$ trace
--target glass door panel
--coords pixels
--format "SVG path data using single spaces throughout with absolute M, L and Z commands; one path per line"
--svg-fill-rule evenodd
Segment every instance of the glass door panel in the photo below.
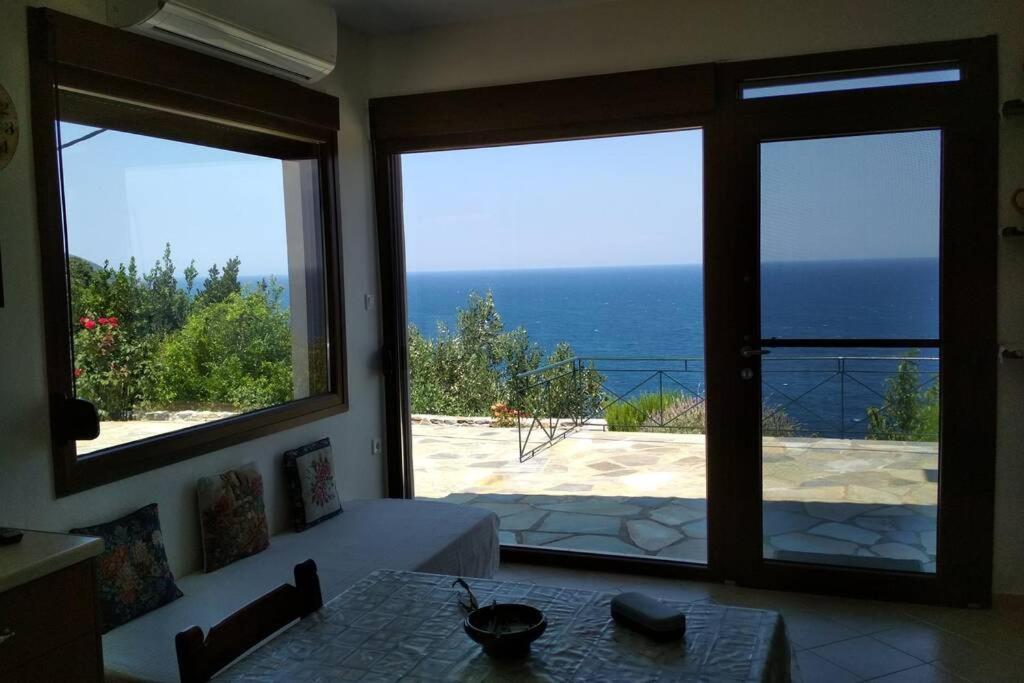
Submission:
M 502 545 L 705 565 L 708 557 L 703 279 L 703 130 L 692 130 L 405 154 L 401 158 L 410 370 L 409 385 L 415 496 L 483 507 L 499 514 Z
M 935 572 L 939 462 L 939 265 L 941 132 L 919 131 L 766 142 L 760 144 L 760 303 L 761 349 L 769 354 L 761 360 L 763 557 L 772 560 L 917 572 Z

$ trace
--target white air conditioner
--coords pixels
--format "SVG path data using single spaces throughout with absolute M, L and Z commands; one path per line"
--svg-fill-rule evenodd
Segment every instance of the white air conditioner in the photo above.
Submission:
M 334 69 L 337 53 L 337 25 L 334 9 L 320 0 L 107 0 L 108 24 L 209 54 L 291 80 L 306 83 L 321 79 Z

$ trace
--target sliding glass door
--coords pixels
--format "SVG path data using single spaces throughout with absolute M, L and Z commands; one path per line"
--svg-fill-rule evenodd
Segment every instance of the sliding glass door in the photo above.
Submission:
M 994 39 L 981 39 L 789 58 L 672 68 L 371 101 L 380 234 L 390 494 L 477 505 L 499 514 L 504 558 L 732 581 L 748 585 L 976 605 L 990 600 L 995 401 L 995 235 L 996 147 Z

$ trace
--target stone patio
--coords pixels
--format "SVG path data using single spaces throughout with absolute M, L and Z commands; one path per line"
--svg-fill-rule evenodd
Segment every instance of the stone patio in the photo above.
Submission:
M 488 508 L 499 514 L 501 542 L 706 562 L 706 465 L 704 436 L 581 430 L 524 463 L 519 463 L 519 430 L 471 424 L 414 424 L 414 485 L 418 497 L 441 499 Z M 937 446 L 931 443 L 800 438 L 765 438 L 763 450 L 765 556 L 778 559 L 934 572 L 937 487 Z
M 515 428 L 496 428 L 472 419 L 413 424 L 414 483 L 417 497 L 449 500 L 488 508 L 500 515 L 501 542 L 706 562 L 706 461 L 703 435 L 609 432 L 594 427 L 579 431 L 523 463 L 519 462 L 519 431 Z M 934 572 L 936 547 L 937 449 L 936 443 L 799 438 L 766 438 L 763 445 L 764 551 L 769 558 Z M 189 420 L 144 420 L 102 423 L 100 439 L 79 443 L 80 454 L 203 423 L 205 414 Z

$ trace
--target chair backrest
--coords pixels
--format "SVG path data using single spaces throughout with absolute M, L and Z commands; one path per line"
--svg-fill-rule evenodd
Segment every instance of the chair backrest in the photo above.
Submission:
M 206 681 L 241 655 L 286 625 L 319 609 L 323 603 L 316 565 L 311 558 L 294 567 L 295 585 L 283 584 L 239 610 L 211 628 L 205 638 L 201 627 L 193 626 L 177 634 L 175 641 L 181 683 L 201 683 Z

